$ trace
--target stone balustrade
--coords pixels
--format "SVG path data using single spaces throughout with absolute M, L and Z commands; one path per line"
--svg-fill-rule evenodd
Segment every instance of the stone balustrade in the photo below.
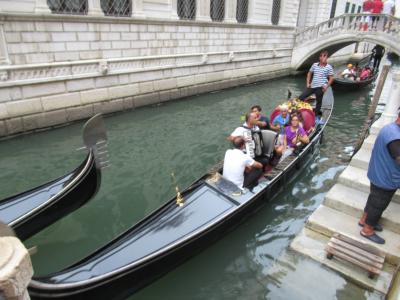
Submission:
M 295 39 L 295 46 L 301 45 L 307 42 L 320 39 L 324 37 L 346 33 L 357 33 L 361 36 L 373 33 L 374 34 L 384 35 L 386 39 L 393 40 L 398 43 L 400 40 L 400 19 L 390 15 L 378 14 L 346 14 L 333 18 L 298 32 Z M 372 23 L 373 17 L 376 21 L 374 24 Z

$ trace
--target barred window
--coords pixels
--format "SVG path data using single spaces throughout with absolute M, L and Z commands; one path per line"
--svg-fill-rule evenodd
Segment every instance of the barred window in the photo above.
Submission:
M 350 2 L 346 2 L 345 9 L 345 13 L 348 13 L 350 9 Z
M 273 0 L 272 12 L 271 17 L 271 23 L 274 25 L 278 25 L 280 17 L 281 4 L 281 0 Z
M 333 0 L 332 3 L 330 15 L 330 18 L 334 18 L 335 16 L 336 8 L 337 4 L 337 0 Z
M 195 19 L 196 11 L 196 0 L 178 0 L 177 5 L 177 9 L 178 15 L 180 18 L 181 19 L 193 20 Z
M 225 0 L 211 0 L 210 3 L 210 16 L 212 20 L 212 21 L 216 21 L 220 22 L 224 20 L 225 10 Z
M 237 0 L 236 16 L 236 20 L 240 23 L 245 23 L 247 22 L 248 14 L 248 0 Z
M 47 0 L 48 7 L 49 7 L 52 13 L 57 14 L 79 14 L 83 15 L 88 13 L 88 7 L 87 0 Z
M 132 5 L 130 0 L 100 0 L 100 2 L 102 10 L 106 16 L 126 17 L 130 17 L 131 15 L 132 9 Z

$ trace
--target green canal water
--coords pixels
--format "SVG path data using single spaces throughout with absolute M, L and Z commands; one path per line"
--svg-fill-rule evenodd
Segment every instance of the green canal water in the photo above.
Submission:
M 119 114 L 105 118 L 109 139 L 109 147 L 111 166 L 104 170 L 101 190 L 90 203 L 28 240 L 26 246 L 38 245 L 38 253 L 33 256 L 33 263 L 36 275 L 43 275 L 60 269 L 78 260 L 110 240 L 174 196 L 170 173 L 175 172 L 179 185 L 183 188 L 196 179 L 222 158 L 229 145 L 225 138 L 241 123 L 240 117 L 252 104 L 260 104 L 265 112 L 269 112 L 284 99 L 289 88 L 297 95 L 304 88 L 304 77 L 287 77 L 281 79 L 188 98 L 182 100 Z M 332 121 L 328 124 L 320 151 L 296 179 L 239 227 L 199 254 L 155 282 L 133 295 L 128 299 L 319 299 L 378 299 L 377 295 L 368 292 L 347 281 L 336 273 L 290 250 L 288 246 L 295 236 L 302 228 L 306 219 L 319 205 L 328 191 L 347 164 L 367 113 L 370 89 L 346 93 L 335 93 L 335 106 Z M 82 146 L 81 132 L 82 122 L 70 126 L 0 141 L 0 199 L 38 185 L 70 171 L 83 160 L 86 152 L 75 150 Z

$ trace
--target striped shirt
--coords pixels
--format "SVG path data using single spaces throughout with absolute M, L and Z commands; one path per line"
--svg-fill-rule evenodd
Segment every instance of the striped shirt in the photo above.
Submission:
M 315 88 L 325 86 L 328 82 L 328 76 L 333 76 L 333 69 L 331 65 L 327 64 L 323 67 L 320 66 L 319 63 L 314 63 L 310 69 L 309 72 L 313 73 L 313 76 L 311 84 L 311 88 Z

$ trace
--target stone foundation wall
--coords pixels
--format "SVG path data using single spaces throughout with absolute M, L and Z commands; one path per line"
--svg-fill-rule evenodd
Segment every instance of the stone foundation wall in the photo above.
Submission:
M 98 112 L 107 113 L 143 106 L 237 85 L 289 74 L 294 35 L 294 28 L 288 27 L 229 24 L 220 24 L 168 21 L 113 19 L 68 16 L 62 17 L 63 22 L 56 22 L 54 16 L 26 17 L 3 15 L 3 28 L 6 50 L 3 57 L 13 64 L 0 66 L 0 137 L 62 124 L 89 117 Z

